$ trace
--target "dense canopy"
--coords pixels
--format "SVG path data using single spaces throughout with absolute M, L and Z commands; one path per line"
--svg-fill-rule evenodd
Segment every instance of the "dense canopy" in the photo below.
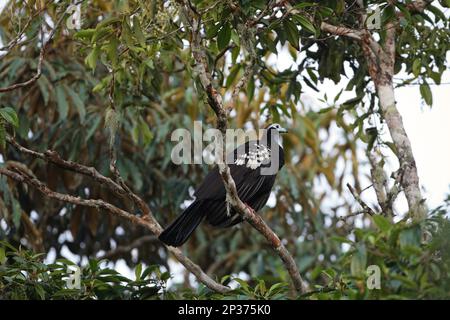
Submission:
M 68 2 L 8 0 L 0 14 L 0 140 L 0 237 L 14 247 L 21 247 L 53 257 L 76 256 L 81 265 L 94 258 L 104 258 L 114 263 L 124 260 L 129 268 L 154 265 L 173 274 L 174 258 L 183 253 L 218 283 L 227 274 L 244 279 L 239 281 L 244 293 L 251 296 L 248 286 L 260 285 L 255 297 L 272 297 L 264 292 L 261 283 L 289 288 L 290 274 L 263 235 L 248 224 L 226 230 L 201 226 L 178 254 L 165 247 L 142 221 L 120 215 L 102 204 L 85 205 L 76 199 L 99 199 L 135 217 L 146 216 L 146 209 L 164 227 L 180 213 L 211 166 L 173 163 L 171 133 L 179 127 L 194 131 L 194 121 L 201 121 L 204 129 L 217 127 L 242 129 L 259 128 L 275 121 L 290 129 L 284 140 L 285 165 L 279 173 L 267 206 L 260 214 L 293 257 L 301 275 L 309 287 L 306 297 L 327 298 L 405 297 L 410 298 L 449 297 L 448 221 L 444 219 L 450 200 L 437 209 L 427 207 L 422 195 L 410 143 L 395 105 L 395 87 L 416 83 L 426 105 L 434 103 L 429 84 L 438 84 L 448 67 L 449 31 L 448 1 L 208 1 L 154 1 L 114 0 L 78 1 L 74 7 Z M 366 269 L 370 264 L 381 267 L 382 290 L 369 290 L 366 286 Z M 326 95 L 325 79 L 347 87 L 335 97 Z M 178 285 L 188 288 L 195 283 L 189 267 Z M 397 198 L 406 196 L 408 209 L 400 213 L 393 208 Z M 379 27 L 367 27 L 366 18 L 379 11 Z M 291 61 L 289 68 L 279 68 L 282 57 Z M 74 197 L 60 199 L 49 191 Z M 0 268 L 0 288 L 5 285 Z M 389 165 L 386 157 L 399 159 Z M 130 193 L 143 200 L 141 204 Z

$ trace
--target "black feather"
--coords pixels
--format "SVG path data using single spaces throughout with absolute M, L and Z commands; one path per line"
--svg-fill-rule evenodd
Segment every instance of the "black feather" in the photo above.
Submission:
M 187 241 L 188 238 L 201 222 L 205 216 L 207 212 L 203 209 L 202 211 L 203 201 L 194 201 L 189 207 L 185 209 L 181 215 L 177 217 L 178 218 L 162 232 L 159 237 L 160 240 L 168 245 L 175 246 L 175 247 L 180 246 Z
M 207 222 L 212 226 L 226 228 L 242 222 L 242 218 L 231 208 L 227 210 L 226 193 L 218 168 L 216 166 L 205 178 L 203 182 L 194 193 L 196 200 L 160 235 L 159 239 L 165 243 L 172 246 L 179 246 L 186 242 L 189 237 L 205 217 Z M 228 156 L 230 172 L 235 182 L 238 194 L 240 199 L 256 211 L 260 210 L 266 203 L 270 195 L 271 190 L 275 181 L 276 173 L 269 175 L 263 175 L 260 168 L 270 166 L 273 157 L 273 153 L 270 148 L 271 146 L 270 140 L 263 140 L 270 142 L 266 145 L 260 141 L 250 141 L 240 146 L 232 153 Z M 249 157 L 253 156 L 253 160 L 263 158 L 265 152 L 269 152 L 270 156 L 264 161 L 258 162 L 256 168 L 248 165 Z M 273 147 L 278 149 L 278 170 L 284 165 L 284 160 L 283 149 L 277 144 Z M 245 162 L 236 162 L 237 159 L 245 153 Z

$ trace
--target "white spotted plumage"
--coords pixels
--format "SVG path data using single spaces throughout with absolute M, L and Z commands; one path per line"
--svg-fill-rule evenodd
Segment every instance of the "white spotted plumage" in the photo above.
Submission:
M 270 150 L 267 146 L 259 144 L 255 144 L 255 148 L 253 148 L 246 154 L 239 155 L 235 162 L 236 165 L 244 165 L 247 158 L 246 168 L 247 167 L 253 170 L 257 169 L 264 161 L 270 158 Z

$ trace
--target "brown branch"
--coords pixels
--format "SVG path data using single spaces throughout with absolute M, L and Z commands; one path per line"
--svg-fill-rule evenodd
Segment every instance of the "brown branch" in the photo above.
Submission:
M 36 74 L 31 78 L 29 80 L 11 85 L 6 87 L 0 88 L 0 92 L 5 92 L 12 91 L 16 89 L 28 86 L 32 84 L 37 81 L 40 77 L 42 73 L 42 66 L 45 54 L 48 46 L 57 30 L 59 26 L 66 16 L 68 10 L 66 9 L 54 26 L 48 37 L 48 40 L 44 43 L 42 45 L 39 56 Z
M 152 220 L 150 217 L 151 213 L 149 208 L 142 199 L 132 192 L 123 179 L 116 165 L 117 160 L 116 156 L 116 152 L 114 148 L 115 134 L 115 130 L 111 130 L 111 136 L 109 148 L 110 169 L 115 179 L 122 189 L 126 194 L 141 211 L 144 219 L 148 218 Z M 115 81 L 115 74 L 113 71 L 110 86 L 109 94 L 110 106 L 114 113 L 116 112 L 114 99 Z
M 147 204 L 137 195 L 132 193 L 133 197 L 143 212 L 143 216 L 139 217 L 100 199 L 84 199 L 65 194 L 58 193 L 53 191 L 40 181 L 33 177 L 18 166 L 14 166 L 14 171 L 0 167 L 0 173 L 14 180 L 34 187 L 46 196 L 53 199 L 77 205 L 96 208 L 105 210 L 111 214 L 118 216 L 147 229 L 156 236 L 159 236 L 163 229 L 156 220 Z M 106 186 L 119 195 L 123 196 L 126 192 L 122 187 L 111 179 L 100 174 L 95 168 L 89 167 L 70 161 L 64 160 L 54 151 L 49 150 L 44 153 L 37 152 L 26 148 L 20 145 L 8 136 L 7 141 L 21 152 L 54 164 L 71 171 L 91 177 L 100 184 Z M 199 281 L 212 290 L 222 293 L 229 292 L 229 288 L 218 283 L 211 278 L 197 265 L 188 258 L 182 254 L 181 250 L 171 247 L 167 247 L 168 249 L 185 268 L 189 270 Z M 144 212 L 149 213 L 144 216 Z
M 370 32 L 361 25 L 361 30 L 347 30 L 339 31 L 331 26 L 322 24 L 322 30 L 325 26 L 326 31 L 342 35 L 349 36 L 361 41 L 361 45 L 368 67 L 368 72 L 376 88 L 381 112 L 385 120 L 394 144 L 397 149 L 397 155 L 403 175 L 401 185 L 405 193 L 410 213 L 412 218 L 420 221 L 426 217 L 427 213 L 427 207 L 421 193 L 419 179 L 416 165 L 410 141 L 405 129 L 401 115 L 396 106 L 393 82 L 395 59 L 395 48 L 396 26 L 397 22 L 389 22 L 384 43 L 380 44 L 376 42 Z M 409 4 L 408 9 L 413 12 L 422 12 L 431 1 L 418 0 Z M 361 24 L 365 21 L 365 11 L 363 1 L 358 1 L 361 11 Z
M 48 150 L 43 153 L 28 149 L 17 143 L 13 138 L 7 137 L 7 142 L 13 146 L 20 152 L 56 165 L 64 169 L 80 174 L 87 176 L 91 178 L 100 184 L 106 186 L 118 196 L 123 197 L 125 193 L 122 187 L 111 179 L 102 175 L 93 167 L 89 167 L 75 162 L 62 159 L 57 152 L 52 150 Z
M 14 48 L 19 42 L 26 30 L 29 26 L 35 17 L 39 15 L 40 13 L 46 9 L 45 7 L 40 9 L 31 16 L 27 22 L 26 22 L 21 31 L 19 31 L 18 35 L 6 45 L 2 47 L 0 47 L 0 51 L 8 51 L 7 53 L 2 56 L 2 58 L 6 56 L 12 48 Z
M 376 213 L 361 199 L 360 195 L 358 195 L 352 186 L 348 183 L 347 182 L 347 187 L 354 198 L 360 205 L 363 208 L 363 212 L 367 213 L 371 215 L 375 215 Z
M 383 162 L 379 161 L 374 153 L 368 150 L 367 150 L 366 154 L 369 160 L 370 166 L 371 166 L 370 171 L 371 176 L 374 188 L 378 203 L 380 205 L 382 212 L 386 215 L 391 215 L 391 210 L 387 206 L 387 197 L 388 187 L 387 183 L 388 183 L 387 177 L 382 164 Z
M 357 30 L 342 26 L 336 26 L 322 21 L 321 26 L 321 30 L 325 31 L 338 36 L 346 36 L 353 39 L 358 40 L 362 40 L 362 32 L 359 30 Z
M 253 209 L 249 207 L 241 201 L 238 195 L 235 183 L 231 175 L 230 170 L 225 160 L 226 156 L 225 148 L 223 147 L 222 157 L 218 164 L 219 169 L 226 191 L 228 203 L 235 209 L 238 214 L 264 236 L 271 246 L 277 253 L 283 262 L 285 267 L 292 279 L 295 289 L 300 293 L 306 292 L 307 286 L 303 281 L 295 261 L 278 237 L 268 226 L 259 215 L 256 214 Z M 223 134 L 224 139 L 227 126 L 227 118 L 228 114 L 223 105 L 222 98 L 220 94 L 214 89 L 211 78 L 211 74 L 208 70 L 208 65 L 205 52 L 202 48 L 200 30 L 201 20 L 197 13 L 187 0 L 180 1 L 184 15 L 191 27 L 191 48 L 201 84 L 207 95 L 208 99 L 208 103 L 215 113 L 217 120 L 217 127 Z M 224 147 L 226 142 L 222 142 Z

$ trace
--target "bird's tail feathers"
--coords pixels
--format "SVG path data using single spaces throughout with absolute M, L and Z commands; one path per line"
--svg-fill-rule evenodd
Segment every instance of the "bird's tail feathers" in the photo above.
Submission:
M 180 246 L 185 243 L 192 233 L 202 221 L 206 214 L 205 210 L 201 210 L 202 201 L 194 201 L 189 207 L 185 209 L 181 215 L 174 221 L 160 234 L 159 239 L 166 244 L 172 246 L 176 247 Z

